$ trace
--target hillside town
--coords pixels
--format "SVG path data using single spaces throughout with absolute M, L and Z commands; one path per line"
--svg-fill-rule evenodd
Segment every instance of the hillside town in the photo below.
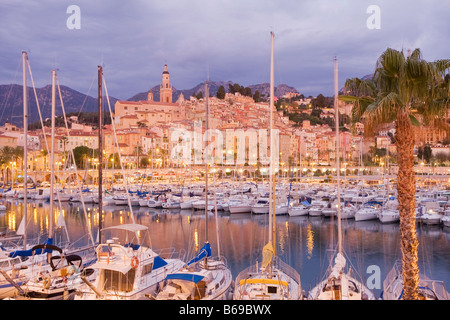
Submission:
M 123 167 L 128 169 L 151 168 L 180 168 L 202 164 L 201 150 L 205 148 L 201 138 L 206 129 L 206 104 L 209 108 L 208 127 L 214 134 L 207 140 L 215 142 L 212 153 L 214 164 L 240 166 L 264 165 L 262 147 L 265 142 L 261 138 L 262 132 L 268 139 L 269 115 L 269 103 L 265 101 L 257 102 L 251 97 L 237 93 L 225 93 L 224 97 L 184 97 L 182 93 L 174 102 L 168 66 L 163 68 L 159 102 L 154 100 L 153 92 L 149 90 L 147 100 L 135 101 L 118 100 L 115 104 L 111 123 L 103 128 L 104 148 L 103 162 L 106 168 L 120 168 L 120 158 Z M 295 104 L 279 103 L 277 110 L 273 113 L 274 125 L 278 135 L 278 148 L 280 169 L 325 167 L 332 166 L 335 161 L 335 135 L 333 127 L 328 124 L 312 124 L 310 120 L 304 120 L 300 123 L 291 120 L 289 114 L 301 113 L 311 115 L 314 109 L 310 98 L 306 98 L 297 93 L 288 93 L 281 97 L 276 97 L 278 101 L 291 101 L 297 98 Z M 394 139 L 395 129 L 393 124 L 383 128 L 370 137 L 364 136 L 364 126 L 358 122 L 353 126 L 349 121 L 342 125 L 343 130 L 340 135 L 341 155 L 345 168 L 361 167 L 368 163 L 382 167 L 389 159 L 394 165 L 396 150 Z M 80 123 L 77 116 L 68 117 L 69 127 L 57 127 L 55 131 L 55 162 L 58 171 L 70 166 L 70 152 L 82 146 L 91 153 L 83 157 L 84 161 L 77 165 L 82 168 L 94 168 L 98 161 L 98 131 L 98 127 Z M 429 149 L 435 160 L 445 162 L 450 154 L 445 131 L 431 127 L 416 128 L 415 134 L 417 163 L 424 165 L 424 146 Z M 49 148 L 51 132 L 49 126 L 42 129 L 28 131 L 28 168 L 34 172 L 45 172 L 49 170 Z M 24 147 L 24 129 L 7 122 L 0 129 L 0 147 Z M 17 161 L 20 154 L 3 164 L 6 168 L 20 172 L 22 161 Z M 352 105 L 339 101 L 339 113 L 350 118 Z M 320 118 L 330 118 L 334 124 L 334 108 L 321 108 Z M 183 155 L 179 156 L 181 144 L 183 148 Z M 196 154 L 200 150 L 200 159 Z

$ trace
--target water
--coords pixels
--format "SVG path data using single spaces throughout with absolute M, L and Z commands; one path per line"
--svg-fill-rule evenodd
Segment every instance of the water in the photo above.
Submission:
M 337 231 L 337 222 L 331 218 L 302 216 L 296 217 L 276 216 L 277 229 L 276 252 L 279 257 L 298 271 L 301 277 L 302 287 L 306 292 L 313 287 L 322 279 L 329 264 L 329 259 L 336 245 Z M 382 224 L 377 220 L 356 222 L 352 220 L 342 220 L 344 251 L 354 270 L 362 277 L 362 281 L 371 287 L 376 297 L 380 296 L 383 281 L 397 259 L 401 258 L 399 228 L 398 224 Z M 188 258 L 192 257 L 205 241 L 205 220 L 204 212 L 187 210 L 157 210 L 141 207 L 132 207 L 136 222 L 149 227 L 152 247 L 158 249 L 173 247 L 178 250 L 185 250 Z M 225 256 L 235 278 L 239 272 L 257 260 L 261 261 L 261 250 L 268 240 L 268 215 L 234 214 L 219 212 L 217 220 L 220 238 L 221 254 Z M 418 224 L 420 271 L 432 279 L 444 281 L 447 291 L 450 287 L 450 229 L 439 226 L 430 226 Z M 96 205 L 86 203 L 87 219 L 80 203 L 61 203 L 70 241 L 80 246 L 89 242 L 88 231 L 90 227 L 95 240 L 98 228 L 98 214 Z M 50 204 L 28 200 L 28 221 L 27 234 L 30 239 L 37 237 L 45 238 L 48 232 Z M 23 200 L 6 200 L 7 211 L 0 214 L 0 230 L 7 228 L 16 231 L 23 216 Z M 109 206 L 104 208 L 104 227 L 132 222 L 129 207 Z M 216 218 L 211 212 L 208 216 L 208 239 L 213 249 L 213 255 L 217 255 Z M 64 228 L 57 228 L 55 234 L 56 241 L 67 241 L 67 236 Z M 59 205 L 55 203 L 54 218 L 56 222 L 60 210 Z M 372 270 L 380 270 L 378 274 Z

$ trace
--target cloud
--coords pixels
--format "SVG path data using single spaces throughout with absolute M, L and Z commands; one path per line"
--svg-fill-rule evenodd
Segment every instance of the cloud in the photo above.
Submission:
M 37 87 L 50 83 L 50 69 L 57 68 L 61 83 L 87 94 L 99 64 L 103 65 L 110 96 L 126 99 L 139 92 L 145 91 L 160 83 L 163 64 L 168 63 L 173 86 L 180 89 L 191 88 L 206 79 L 232 81 L 247 85 L 269 81 L 269 31 L 275 31 L 275 79 L 277 83 L 285 83 L 308 95 L 329 94 L 333 93 L 332 58 L 337 55 L 339 62 L 340 83 L 344 82 L 346 77 L 363 76 L 372 72 L 377 58 L 387 47 L 411 49 L 420 47 L 426 60 L 445 58 L 450 56 L 449 39 L 450 22 L 446 15 L 450 12 L 450 3 L 434 0 L 430 1 L 344 0 L 340 1 L 322 0 L 307 1 L 285 0 L 240 1 L 234 0 L 98 1 L 4 0 L 0 5 L 0 35 L 2 39 L 0 50 L 0 83 L 21 82 L 17 69 L 22 49 L 29 51 L 30 61 Z M 366 27 L 367 7 L 373 4 L 379 5 L 381 16 L 381 30 L 370 30 Z M 81 10 L 81 30 L 69 30 L 66 25 L 68 5 L 77 4 Z

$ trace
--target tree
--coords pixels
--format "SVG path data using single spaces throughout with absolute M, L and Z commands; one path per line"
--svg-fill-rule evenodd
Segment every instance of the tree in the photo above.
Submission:
M 420 50 L 416 49 L 407 56 L 401 51 L 388 48 L 377 60 L 375 73 L 371 79 L 362 80 L 358 78 L 346 79 L 345 88 L 349 95 L 340 97 L 340 100 L 355 103 L 352 112 L 352 119 L 353 123 L 360 121 L 365 124 L 365 134 L 371 134 L 381 124 L 395 122 L 395 142 L 397 149 L 397 160 L 398 164 L 397 185 L 400 219 L 402 266 L 402 273 L 404 285 L 404 292 L 403 299 L 408 300 L 418 300 L 419 269 L 418 264 L 418 244 L 415 221 L 415 198 L 414 145 L 414 135 L 413 126 L 437 124 L 444 119 L 450 102 L 449 100 L 450 84 L 445 79 L 450 68 L 450 59 L 428 62 L 422 58 Z
M 218 89 L 217 94 L 216 92 L 216 96 L 218 99 L 222 99 L 222 101 L 225 97 L 225 93 L 226 94 L 224 86 L 221 85 Z
M 261 98 L 260 93 L 257 89 L 253 95 L 253 98 L 255 102 L 260 102 L 261 100 Z
M 75 160 L 75 161 L 77 168 L 81 169 L 85 169 L 85 164 L 86 158 L 93 157 L 94 157 L 98 154 L 98 150 L 94 150 L 89 148 L 86 146 L 79 146 L 73 149 L 73 153 Z
M 327 98 L 321 94 L 319 94 L 316 98 L 311 101 L 313 109 L 317 108 L 321 109 L 329 107 L 329 102 Z

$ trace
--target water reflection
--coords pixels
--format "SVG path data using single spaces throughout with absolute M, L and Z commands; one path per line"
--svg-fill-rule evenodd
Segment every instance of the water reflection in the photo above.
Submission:
M 317 284 L 328 266 L 330 256 L 336 245 L 337 237 L 337 222 L 329 218 L 301 216 L 295 217 L 277 216 L 277 256 L 300 272 L 303 290 L 308 290 Z M 397 259 L 401 257 L 398 224 L 382 224 L 377 221 L 366 221 L 342 220 L 344 250 L 354 269 L 365 280 L 372 275 L 367 273 L 367 268 L 372 265 L 380 266 L 382 282 Z M 186 251 L 188 259 L 194 256 L 205 240 L 205 213 L 188 210 L 158 210 L 142 207 L 133 207 L 135 222 L 149 227 L 152 248 L 157 249 L 170 247 Z M 221 253 L 226 257 L 234 277 L 243 269 L 261 258 L 261 251 L 268 239 L 268 215 L 234 214 L 222 214 L 218 215 L 217 228 L 220 237 Z M 418 225 L 420 268 L 431 278 L 443 280 L 450 289 L 449 265 L 450 257 L 450 229 L 438 226 Z M 80 203 L 62 203 L 61 207 L 55 205 L 53 214 L 55 225 L 61 209 L 67 228 L 67 234 L 65 229 L 60 227 L 55 229 L 55 239 L 62 242 L 67 241 L 68 234 L 70 241 L 80 246 L 89 242 L 89 232 L 96 238 L 99 222 L 98 207 L 86 204 L 86 215 Z M 50 223 L 50 204 L 28 201 L 29 220 L 26 233 L 29 238 L 46 237 Z M 0 229 L 17 230 L 23 217 L 23 201 L 6 201 L 7 210 L 0 215 Z M 104 227 L 133 222 L 131 214 L 127 207 L 110 206 L 103 207 L 102 222 Z M 213 255 L 217 255 L 216 218 L 211 213 L 208 217 L 208 239 L 213 249 Z M 381 288 L 376 288 L 372 291 L 379 297 Z

